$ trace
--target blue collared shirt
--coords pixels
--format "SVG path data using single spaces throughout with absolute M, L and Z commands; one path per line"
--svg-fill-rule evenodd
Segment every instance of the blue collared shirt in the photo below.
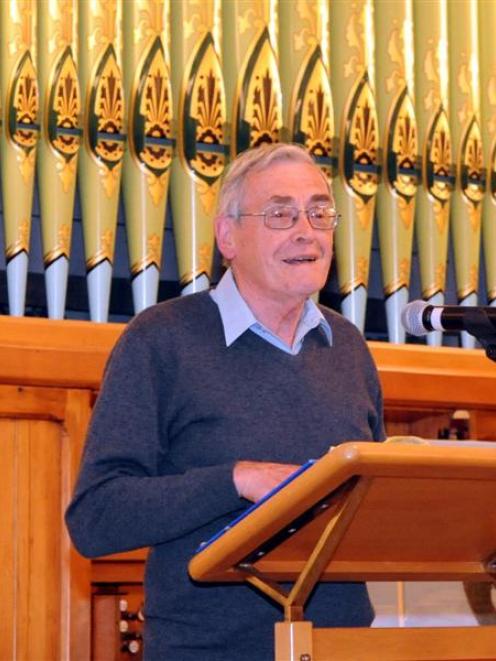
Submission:
M 319 327 L 328 344 L 332 346 L 332 332 L 329 324 L 316 304 L 310 298 L 306 300 L 301 318 L 297 327 L 293 344 L 289 346 L 276 335 L 256 319 L 253 313 L 241 295 L 235 283 L 231 269 L 228 269 L 215 289 L 211 290 L 210 295 L 219 307 L 227 348 L 233 343 L 248 329 L 255 333 L 274 346 L 294 356 L 300 352 L 304 338 L 310 330 Z

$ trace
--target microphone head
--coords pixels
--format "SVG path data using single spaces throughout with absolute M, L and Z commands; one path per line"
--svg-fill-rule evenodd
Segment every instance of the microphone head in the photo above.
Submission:
M 423 320 L 423 314 L 426 308 L 430 305 L 422 300 L 417 300 L 409 303 L 404 307 L 401 313 L 401 322 L 406 331 L 412 335 L 420 336 L 425 335 L 429 332 L 425 327 Z

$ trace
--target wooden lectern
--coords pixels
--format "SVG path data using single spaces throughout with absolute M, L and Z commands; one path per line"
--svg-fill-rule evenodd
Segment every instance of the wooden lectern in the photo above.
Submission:
M 275 657 L 277 661 L 381 661 L 461 659 L 496 659 L 496 626 L 417 628 L 315 628 L 304 617 L 304 605 L 318 581 L 444 580 L 491 582 L 496 579 L 496 447 L 491 444 L 412 444 L 349 442 L 337 447 L 321 459 L 308 465 L 293 479 L 251 508 L 231 525 L 201 547 L 189 564 L 190 575 L 197 581 L 248 582 L 284 608 L 284 622 L 275 624 Z M 292 581 L 293 587 L 287 592 L 278 583 Z

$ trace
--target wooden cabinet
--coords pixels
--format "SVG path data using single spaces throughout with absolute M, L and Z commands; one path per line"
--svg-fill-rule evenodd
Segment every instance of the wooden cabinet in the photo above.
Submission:
M 146 550 L 90 561 L 82 558 L 72 549 L 63 522 L 63 515 L 71 494 L 84 441 L 85 432 L 108 354 L 123 329 L 123 325 L 6 317 L 0 317 L 0 436 L 2 464 L 0 547 L 0 586 L 4 607 L 0 625 L 0 659 L 52 661 L 63 659 L 87 661 L 91 655 L 91 594 L 97 594 L 101 606 L 106 585 L 118 591 L 122 585 L 138 600 Z M 390 435 L 405 434 L 436 437 L 440 429 L 449 428 L 454 411 L 466 410 L 469 437 L 496 441 L 496 364 L 489 361 L 482 351 L 370 343 L 384 387 L 387 430 Z M 99 633 L 95 638 L 99 650 L 105 643 Z

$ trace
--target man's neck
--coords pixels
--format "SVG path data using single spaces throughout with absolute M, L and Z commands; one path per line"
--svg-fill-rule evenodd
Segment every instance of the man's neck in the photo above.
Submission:
M 306 300 L 304 296 L 298 297 L 289 297 L 282 301 L 279 296 L 276 300 L 271 300 L 266 298 L 262 299 L 259 295 L 254 295 L 250 288 L 236 282 L 239 292 L 253 313 L 257 320 L 289 346 L 293 344 L 299 322 L 302 316 Z

